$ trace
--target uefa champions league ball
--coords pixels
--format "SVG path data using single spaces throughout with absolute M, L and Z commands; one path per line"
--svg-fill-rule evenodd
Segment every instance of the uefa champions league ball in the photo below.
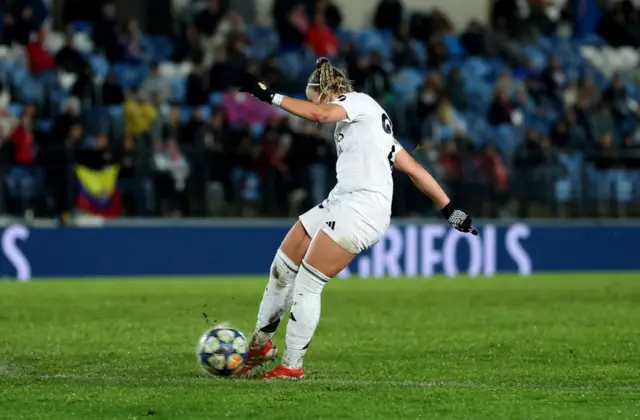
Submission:
M 233 328 L 226 326 L 217 326 L 203 334 L 198 344 L 197 349 L 197 357 L 200 364 L 206 372 L 216 376 L 221 376 L 226 377 L 231 376 L 238 372 L 244 366 L 248 359 L 248 345 L 245 336 L 239 331 Z

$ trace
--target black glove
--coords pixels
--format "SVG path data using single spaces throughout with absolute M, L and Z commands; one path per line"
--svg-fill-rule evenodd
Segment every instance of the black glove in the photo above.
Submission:
M 472 226 L 472 219 L 464 212 L 460 210 L 455 209 L 452 203 L 450 201 L 445 207 L 441 209 L 442 215 L 446 218 L 450 225 L 459 231 L 465 233 L 470 233 L 477 237 L 478 234 L 477 230 Z
M 267 103 L 271 104 L 274 97 L 276 93 L 261 82 L 256 78 L 250 74 L 245 73 L 241 80 L 240 85 L 240 91 L 248 93 L 260 100 Z

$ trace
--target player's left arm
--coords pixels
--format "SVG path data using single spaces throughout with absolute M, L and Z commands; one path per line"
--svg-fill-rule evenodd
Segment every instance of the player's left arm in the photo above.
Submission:
M 288 112 L 299 117 L 309 120 L 320 122 L 337 122 L 348 118 L 348 114 L 344 107 L 339 105 L 330 103 L 317 105 L 310 102 L 293 98 L 276 93 L 254 77 L 246 73 L 242 81 L 242 86 L 240 90 L 249 93 L 264 102 L 276 105 Z
M 470 217 L 464 212 L 455 208 L 445 191 L 427 170 L 422 167 L 405 149 L 400 149 L 395 156 L 394 167 L 408 175 L 417 188 L 431 199 L 438 207 L 446 219 L 453 227 L 462 232 L 468 232 L 477 235 L 477 231 L 471 225 L 472 221 Z

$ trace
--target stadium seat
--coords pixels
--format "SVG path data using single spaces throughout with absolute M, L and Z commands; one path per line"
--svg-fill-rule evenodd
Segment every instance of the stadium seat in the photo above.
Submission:
M 209 100 L 209 104 L 215 107 L 219 106 L 221 104 L 223 97 L 223 92 L 214 92 L 210 95 Z
M 445 35 L 443 38 L 443 42 L 448 52 L 450 59 L 457 60 L 462 59 L 466 53 L 457 35 Z
M 83 33 L 89 36 L 92 36 L 93 32 L 93 23 L 89 21 L 83 20 L 75 20 L 77 21 L 73 21 L 70 25 L 73 32 L 78 32 Z
M 13 103 L 8 106 L 8 110 L 11 115 L 15 117 L 17 117 L 21 115 L 23 110 L 23 104 Z
M 402 102 L 407 103 L 412 102 L 416 95 L 419 88 L 422 84 L 424 79 L 423 73 L 418 70 L 409 68 L 405 68 L 400 70 L 392 80 L 392 88 Z
M 171 98 L 172 100 L 180 103 L 184 102 L 186 94 L 186 81 L 184 77 L 177 77 L 176 78 L 172 78 L 169 82 L 171 90 Z
M 107 60 L 104 56 L 100 55 L 92 55 L 89 60 L 93 70 L 95 74 L 99 79 L 103 80 L 107 75 L 109 71 L 109 64 Z
M 149 38 L 149 44 L 152 50 L 151 56 L 154 61 L 160 62 L 169 60 L 173 54 L 173 43 L 170 37 L 163 36 L 153 36 Z

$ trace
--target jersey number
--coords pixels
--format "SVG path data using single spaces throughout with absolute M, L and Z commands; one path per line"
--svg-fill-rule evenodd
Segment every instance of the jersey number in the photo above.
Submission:
M 388 155 L 388 160 L 391 168 L 393 168 L 394 164 L 395 156 L 395 149 L 396 151 L 395 144 L 393 145 L 392 145 L 390 153 Z
M 382 115 L 382 123 L 383 129 L 387 134 L 392 135 L 393 131 L 393 126 L 390 119 L 385 112 Z M 388 156 L 388 160 L 391 168 L 393 168 L 394 164 L 395 156 L 395 143 L 392 147 L 390 152 Z
M 386 113 L 382 113 L 382 125 L 383 129 L 387 134 L 391 135 L 393 132 L 393 126 L 390 119 L 389 118 Z

